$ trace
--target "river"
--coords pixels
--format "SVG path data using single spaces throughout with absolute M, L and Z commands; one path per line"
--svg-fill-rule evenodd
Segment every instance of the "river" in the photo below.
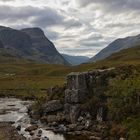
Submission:
M 48 136 L 49 140 L 86 140 L 85 138 L 78 136 L 80 137 L 65 136 L 61 134 L 56 134 L 51 131 L 47 131 L 44 126 L 40 123 L 38 121 L 39 128 L 35 131 L 33 136 L 30 135 L 29 132 L 26 132 L 25 129 L 26 128 L 31 125 L 30 124 L 31 120 L 27 113 L 27 107 L 32 104 L 32 101 L 23 101 L 19 99 L 13 98 L 0 98 L 0 122 L 14 122 L 13 126 L 18 127 L 16 126 L 21 126 L 21 131 L 20 129 L 19 134 L 23 135 L 28 140 L 32 140 L 32 139 L 37 137 L 38 131 L 41 130 L 42 132 L 42 134 L 40 138 L 41 139 Z

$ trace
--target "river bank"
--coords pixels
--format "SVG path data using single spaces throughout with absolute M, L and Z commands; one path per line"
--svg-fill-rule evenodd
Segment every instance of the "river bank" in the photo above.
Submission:
M 18 134 L 18 133 L 15 127 L 11 125 L 13 124 L 12 123 L 2 122 L 0 124 L 0 140 L 26 140 L 26 138 Z

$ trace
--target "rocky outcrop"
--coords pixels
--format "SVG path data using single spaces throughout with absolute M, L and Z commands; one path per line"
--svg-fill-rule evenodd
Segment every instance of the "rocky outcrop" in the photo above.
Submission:
M 71 123 L 75 123 L 77 122 L 79 117 L 81 117 L 85 118 L 85 110 L 82 110 L 82 107 L 85 102 L 87 103 L 93 96 L 95 96 L 99 97 L 99 100 L 101 100 L 99 96 L 104 93 L 104 87 L 106 86 L 111 75 L 110 72 L 110 70 L 106 70 L 102 71 L 101 70 L 97 70 L 97 71 L 86 72 L 80 73 L 72 73 L 67 76 L 67 89 L 65 92 L 65 112 L 67 115 L 68 121 L 69 119 Z M 96 107 L 94 114 L 96 114 L 96 120 L 98 121 L 102 121 L 105 120 L 106 116 L 106 108 L 104 102 L 105 102 L 105 98 L 104 100 L 98 107 L 98 108 Z M 86 114 L 88 114 L 91 116 L 92 116 L 91 112 L 88 112 L 87 110 Z M 94 105 L 93 108 L 95 108 Z M 91 119 L 95 119 L 95 118 L 93 118 Z
M 55 132 L 68 133 L 68 134 L 77 135 L 81 135 L 90 136 L 90 139 L 101 139 L 101 137 L 106 137 L 106 132 L 107 128 L 105 124 L 104 126 L 104 121 L 105 121 L 107 117 L 106 98 L 104 95 L 105 87 L 107 87 L 110 78 L 114 77 L 113 69 L 108 69 L 106 70 L 102 70 L 92 71 L 80 73 L 70 73 L 67 77 L 67 87 L 65 91 L 64 101 L 62 102 L 59 100 L 55 100 L 47 101 L 43 106 L 43 115 L 41 119 L 44 122 L 46 122 L 48 127 Z M 50 89 L 50 92 L 55 91 L 59 91 L 57 86 L 57 88 Z M 96 100 L 92 100 L 92 98 L 96 98 Z
M 44 115 L 47 115 L 54 112 L 61 111 L 63 108 L 63 106 L 61 102 L 59 101 L 61 100 L 53 100 L 51 101 L 50 101 L 43 105 L 43 109 Z

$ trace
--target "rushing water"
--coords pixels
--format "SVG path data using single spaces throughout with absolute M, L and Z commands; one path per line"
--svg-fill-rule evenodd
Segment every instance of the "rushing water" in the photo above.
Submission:
M 0 98 L 0 122 L 14 122 L 13 126 L 14 125 L 16 127 L 20 125 L 21 127 L 21 131 L 19 131 L 19 135 L 20 134 L 27 138 L 27 140 L 32 140 L 30 139 L 35 138 L 38 133 L 38 130 L 42 130 L 42 138 L 46 136 L 50 139 L 48 140 L 86 140 L 85 138 L 77 137 L 66 136 L 58 134 L 56 134 L 51 131 L 49 131 L 45 130 L 45 126 L 44 128 L 40 123 L 38 123 L 39 127 L 35 132 L 35 135 L 31 137 L 29 133 L 25 131 L 25 127 L 26 129 L 29 125 L 30 127 L 30 119 L 27 113 L 27 107 L 33 102 L 29 101 L 23 101 L 19 99 L 11 98 Z

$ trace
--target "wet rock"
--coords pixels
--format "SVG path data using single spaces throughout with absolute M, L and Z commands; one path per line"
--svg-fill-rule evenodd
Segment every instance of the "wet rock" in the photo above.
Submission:
M 56 130 L 55 128 L 55 132 L 60 133 L 65 133 L 67 130 L 66 126 L 62 124 L 61 125 L 60 124 Z
M 20 131 L 21 129 L 21 125 L 19 125 L 16 127 L 17 131 Z
M 61 104 L 60 100 L 54 100 L 50 101 L 43 105 L 43 108 L 44 114 L 48 114 L 49 113 L 58 111 L 63 109 L 63 105 Z
M 70 131 L 74 131 L 76 129 L 77 125 L 78 124 L 71 124 L 67 126 L 69 130 Z
M 49 140 L 49 138 L 47 137 L 45 137 L 40 140 Z
M 36 125 L 32 125 L 28 127 L 24 130 L 30 132 L 35 130 L 39 127 Z
M 84 118 L 81 116 L 78 118 L 78 122 L 82 122 Z
M 31 140 L 40 140 L 40 138 L 34 138 Z
M 32 137 L 34 134 L 34 132 L 31 131 L 30 134 Z
M 126 140 L 126 139 L 121 137 L 119 140 Z
M 42 134 L 42 130 L 38 130 L 38 133 L 39 135 Z
M 99 137 L 91 136 L 90 135 L 89 140 L 101 140 L 101 138 Z

